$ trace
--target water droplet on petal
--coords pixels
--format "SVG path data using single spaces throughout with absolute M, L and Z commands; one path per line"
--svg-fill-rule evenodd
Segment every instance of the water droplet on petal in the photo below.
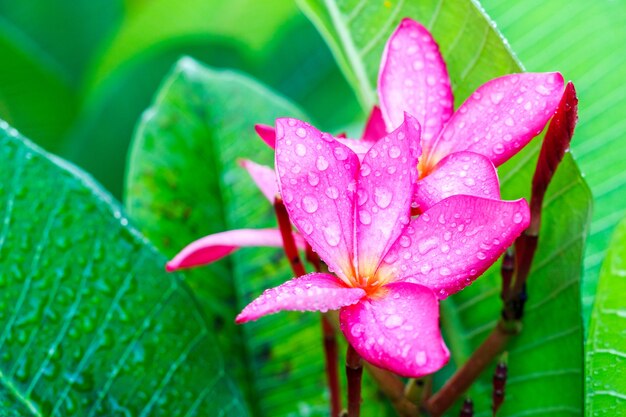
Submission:
M 308 174 L 308 181 L 311 186 L 317 186 L 320 180 L 319 177 L 315 172 L 311 171 L 309 171 Z
M 300 127 L 296 129 L 296 135 L 300 137 L 301 138 L 305 138 L 307 135 L 307 133 L 305 129 L 301 127 Z
M 389 150 L 389 156 L 394 159 L 399 157 L 401 153 L 401 149 L 397 146 L 393 145 Z
M 376 187 L 374 191 L 374 200 L 379 207 L 383 209 L 387 208 L 390 204 L 393 196 L 390 190 L 384 187 Z
M 426 81 L 429 86 L 434 86 L 436 84 L 436 80 L 434 76 L 430 75 L 428 75 Z
M 511 117 L 507 117 L 509 118 L 505 119 L 505 125 L 511 127 L 515 125 L 514 121 Z
M 307 196 L 303 197 L 302 202 L 303 209 L 308 213 L 313 213 L 317 211 L 318 207 L 318 203 L 317 199 L 313 196 L 308 195 L 310 196 Z
M 423 255 L 435 248 L 439 243 L 438 239 L 435 237 L 431 237 L 426 239 L 422 240 L 418 243 L 418 251 Z
M 450 269 L 446 267 L 443 267 L 439 269 L 439 272 L 441 276 L 447 276 L 451 275 L 451 271 Z
M 410 237 L 404 235 L 400 238 L 399 242 L 402 247 L 406 248 L 410 246 L 411 245 L 411 241 Z
M 321 171 L 325 171 L 328 168 L 329 164 L 325 157 L 320 155 L 317 159 L 316 161 L 316 165 L 317 169 Z
M 299 156 L 305 156 L 307 151 L 305 144 L 299 143 L 295 146 L 295 153 Z
M 493 146 L 493 152 L 498 155 L 502 154 L 504 151 L 504 147 L 502 143 L 498 143 Z
M 519 212 L 516 212 L 513 217 L 513 221 L 515 224 L 519 224 L 521 223 L 523 219 L 523 215 Z
M 424 67 L 424 62 L 420 60 L 417 60 L 413 62 L 413 69 L 417 71 L 419 71 L 423 69 Z
M 372 219 L 370 213 L 366 210 L 360 210 L 359 213 L 359 219 L 362 224 L 367 225 L 371 224 Z
M 427 362 L 427 356 L 425 352 L 423 351 L 418 351 L 415 356 L 415 360 L 417 365 L 420 366 L 424 366 Z
M 333 152 L 336 159 L 342 161 L 347 159 L 348 158 L 348 154 L 345 148 L 338 146 L 334 148 Z
M 307 234 L 311 234 L 313 231 L 313 227 L 311 223 L 309 221 L 305 220 L 300 220 L 298 223 L 299 227 L 303 232 Z
M 323 234 L 326 241 L 329 245 L 334 247 L 338 245 L 341 239 L 341 236 L 339 228 L 336 225 L 332 224 L 323 228 Z
M 478 252 L 476 255 L 477 258 L 481 260 L 487 259 L 486 258 L 486 256 L 484 252 Z
M 368 193 L 363 190 L 359 189 L 358 191 L 357 189 L 357 202 L 359 206 L 362 206 L 368 199 Z
M 541 84 L 535 87 L 535 91 L 544 96 L 550 95 L 551 90 L 544 86 L 544 85 Z
M 502 98 L 503 100 L 504 94 L 501 92 L 495 92 L 490 95 L 491 102 L 495 105 L 496 105 L 501 102 Z
M 331 186 L 327 188 L 325 194 L 330 198 L 334 200 L 338 198 L 339 194 L 339 193 L 338 189 L 334 186 Z
M 426 263 L 424 263 L 420 268 L 421 273 L 423 274 L 427 274 L 432 270 L 432 266 L 430 264 Z
M 371 169 L 369 165 L 367 164 L 363 164 L 361 167 L 360 172 L 362 177 L 366 177 L 367 176 L 371 173 Z
M 359 323 L 357 323 L 353 325 L 350 331 L 351 335 L 356 338 L 360 337 L 364 332 L 365 331 L 365 327 L 361 324 Z
M 403 324 L 404 320 L 401 316 L 393 314 L 387 317 L 384 323 L 385 327 L 389 329 L 397 328 Z

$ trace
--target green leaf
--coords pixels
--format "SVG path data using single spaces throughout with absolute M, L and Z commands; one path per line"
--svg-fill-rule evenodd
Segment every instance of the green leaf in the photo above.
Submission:
M 259 84 L 235 72 L 210 70 L 188 58 L 182 60 L 165 82 L 153 106 L 145 113 L 133 142 L 126 185 L 126 206 L 131 216 L 158 247 L 171 256 L 191 241 L 209 233 L 239 228 L 276 227 L 273 209 L 253 184 L 248 175 L 237 163 L 237 158 L 247 158 L 272 166 L 273 152 L 254 134 L 254 123 L 273 124 L 274 119 L 281 116 L 306 117 L 294 106 Z M 223 261 L 185 273 L 186 279 L 200 299 L 220 336 L 218 340 L 226 357 L 228 369 L 232 369 L 258 415 L 269 416 L 291 416 L 298 412 L 304 415 L 328 415 L 328 404 L 324 374 L 320 320 L 317 313 L 282 313 L 240 326 L 234 326 L 234 317 L 244 306 L 265 289 L 280 284 L 292 276 L 282 250 L 265 248 L 240 250 Z M 370 400 L 368 410 L 373 415 L 381 415 L 385 405 Z M 376 393 L 370 388 L 364 395 L 371 399 Z
M 566 156 L 548 191 L 544 205 L 544 215 L 538 250 L 528 283 L 529 300 L 527 305 L 523 332 L 509 344 L 509 379 L 507 383 L 507 398 L 498 415 L 502 417 L 516 415 L 564 416 L 582 413 L 582 344 L 583 336 L 579 290 L 582 253 L 590 215 L 590 194 L 570 154 Z M 521 71 L 521 67 L 487 16 L 470 0 L 450 2 L 428 1 L 367 2 L 323 0 L 299 0 L 301 6 L 326 37 L 344 72 L 358 94 L 365 110 L 376 102 L 375 88 L 381 53 L 387 38 L 403 17 L 411 17 L 425 24 L 431 31 L 439 44 L 450 74 L 457 106 L 477 87 L 488 80 L 506 73 Z M 441 380 L 456 365 L 464 363 L 475 348 L 484 340 L 499 318 L 501 303 L 499 299 L 499 275 L 497 265 L 471 286 L 442 304 L 444 332 L 452 349 L 454 363 L 441 374 Z M 528 195 L 540 141 L 536 141 L 499 170 L 503 198 L 512 199 Z M 477 412 L 486 413 L 490 410 L 492 365 L 475 384 L 470 394 L 475 403 Z M 448 414 L 458 416 L 458 408 Z
M 624 294 L 626 294 L 626 219 L 618 225 L 601 271 L 589 329 L 589 334 L 586 344 L 586 390 L 585 415 L 590 417 L 615 416 L 626 408 L 626 373 L 623 366 L 626 356 L 626 310 L 624 302 Z
M 557 69 L 574 82 L 580 99 L 579 121 L 574 139 L 571 144 L 573 153 L 592 191 L 594 198 L 594 212 L 586 250 L 583 286 L 583 305 L 585 317 L 589 317 L 599 271 L 614 228 L 626 214 L 626 202 L 622 191 L 626 185 L 626 164 L 623 157 L 623 150 L 626 146 L 626 121 L 622 116 L 626 111 L 626 86 L 623 82 L 623 75 L 626 71 L 625 51 L 623 41 L 626 37 L 626 2 L 590 2 L 583 0 L 558 0 L 547 3 L 540 0 L 529 0 L 512 3 L 505 0 L 483 0 L 483 4 L 495 20 L 529 71 L 551 71 Z
M 79 416 L 146 415 L 183 416 L 212 414 L 247 415 L 246 407 L 229 379 L 205 316 L 188 289 L 176 275 L 165 275 L 163 259 L 128 222 L 117 205 L 91 178 L 65 162 L 42 151 L 1 121 L 0 127 L 0 264 L 0 351 L 0 408 L 12 415 L 34 416 L 53 415 Z

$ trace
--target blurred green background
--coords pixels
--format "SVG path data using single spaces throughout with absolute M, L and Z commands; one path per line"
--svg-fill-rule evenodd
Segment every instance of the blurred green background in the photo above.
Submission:
M 74 162 L 91 173 L 118 198 L 121 194 L 127 148 L 139 116 L 148 106 L 162 79 L 181 55 L 189 55 L 214 67 L 230 67 L 248 73 L 299 104 L 323 130 L 338 131 L 364 117 L 352 91 L 344 79 L 324 41 L 294 2 L 286 0 L 253 1 L 181 0 L 0 0 L 0 117 L 48 150 Z M 594 194 L 594 211 L 585 264 L 584 301 L 587 311 L 593 296 L 597 275 L 613 228 L 626 212 L 626 201 L 620 193 L 626 182 L 626 163 L 623 150 L 626 144 L 626 88 L 623 82 L 626 70 L 626 2 L 613 0 L 555 0 L 548 2 L 537 0 L 483 0 L 483 5 L 529 71 L 560 71 L 575 83 L 580 96 L 580 121 L 571 149 Z

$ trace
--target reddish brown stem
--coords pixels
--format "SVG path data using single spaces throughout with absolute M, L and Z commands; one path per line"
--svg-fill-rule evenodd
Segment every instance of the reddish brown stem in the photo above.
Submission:
M 327 381 L 330 393 L 331 409 L 331 417 L 338 417 L 341 411 L 341 401 L 337 358 L 338 354 L 337 349 L 337 342 L 334 329 L 324 314 L 321 314 L 321 322 L 323 333 L 324 350 Z
M 295 276 L 298 277 L 306 274 L 303 263 L 302 263 L 293 234 L 290 220 L 285 205 L 280 197 L 275 197 L 274 208 L 283 241 L 284 250 Z
M 360 356 L 352 346 L 349 343 L 346 356 L 346 372 L 348 384 L 348 417 L 359 417 L 360 415 L 361 394 L 362 366 L 362 360 Z
M 473 401 L 469 398 L 465 398 L 464 402 L 460 411 L 460 417 L 472 417 L 474 416 L 474 412 Z
M 505 394 L 505 387 L 507 375 L 507 364 L 503 361 L 501 361 L 497 364 L 492 381 L 493 388 L 492 399 L 492 406 L 493 416 L 495 417 L 497 412 L 502 404 L 504 400 Z
M 503 349 L 513 332 L 505 327 L 503 323 L 499 322 L 489 336 L 478 348 L 465 364 L 448 380 L 444 386 L 427 401 L 426 406 L 432 417 L 436 417 L 440 416 L 453 405 L 456 400 L 464 393 L 477 378 L 480 374 L 489 364 Z

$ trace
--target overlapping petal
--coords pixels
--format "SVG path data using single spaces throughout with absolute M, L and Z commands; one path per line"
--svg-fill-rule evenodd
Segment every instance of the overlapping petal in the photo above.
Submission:
M 256 124 L 254 128 L 259 137 L 267 144 L 270 148 L 275 149 L 276 144 L 276 140 L 275 131 L 274 127 L 262 124 Z
M 359 303 L 342 308 L 340 314 L 341 328 L 348 341 L 366 361 L 406 377 L 419 377 L 436 371 L 446 364 L 449 358 L 449 352 L 444 343 L 439 330 L 439 317 L 438 300 L 431 290 L 423 286 L 409 283 L 393 283 L 382 288 L 384 296 L 373 298 L 365 298 Z
M 272 205 L 273 204 L 278 193 L 278 187 L 276 179 L 275 171 L 269 167 L 261 165 L 249 160 L 244 159 L 239 162 L 247 171 L 259 189 Z
M 415 190 L 414 200 L 420 213 L 425 211 L 440 201 L 453 195 L 472 195 L 485 198 L 500 199 L 499 181 L 495 167 L 488 158 L 482 155 L 466 151 L 451 154 L 442 159 L 433 169 L 431 173 L 418 181 Z
M 362 136 L 362 141 L 367 142 L 371 145 L 381 138 L 386 135 L 386 127 L 385 123 L 383 119 L 381 110 L 378 106 L 374 106 L 366 123 Z
M 276 229 L 240 229 L 238 230 L 232 230 L 206 236 L 191 243 L 181 250 L 172 260 L 167 263 L 166 268 L 169 271 L 209 264 L 228 255 L 240 247 L 254 247 L 259 246 L 278 247 L 282 247 L 283 243 L 280 231 Z M 296 244 L 300 249 L 304 249 L 305 243 L 301 236 L 294 235 Z
M 442 201 L 432 207 L 419 217 L 413 219 L 402 235 L 386 255 L 378 271 L 380 279 L 396 280 L 417 283 L 430 288 L 442 299 L 464 288 L 485 271 L 514 241 L 517 236 L 528 226 L 530 218 L 528 204 L 522 199 L 515 201 L 499 201 L 472 196 L 456 195 Z
M 277 287 L 267 290 L 243 309 L 236 319 L 237 324 L 258 319 L 263 316 L 285 310 L 296 311 L 323 311 L 333 310 L 356 303 L 366 295 L 364 289 L 347 287 L 333 275 L 321 273 L 313 273 L 291 280 Z
M 524 73 L 508 75 L 494 79 L 479 87 L 461 106 L 454 114 L 438 137 L 422 164 L 427 171 L 444 157 L 454 152 L 467 150 L 487 156 L 497 167 L 511 157 L 543 130 L 548 120 L 553 116 L 564 90 L 564 81 L 561 73 Z
M 375 143 L 365 156 L 361 166 L 357 188 L 356 224 L 358 272 L 361 277 L 373 277 L 382 257 L 399 236 L 410 220 L 410 209 L 414 186 L 417 179 L 417 162 L 420 151 L 420 127 L 416 119 L 406 113 L 404 123 L 394 131 Z
M 428 153 L 432 143 L 453 113 L 453 97 L 449 78 L 445 64 L 436 43 L 426 28 L 412 19 L 403 19 L 386 44 L 381 63 L 378 82 L 378 90 L 382 113 L 387 126 L 387 131 L 391 131 L 399 126 L 403 120 L 403 113 L 407 112 L 416 117 L 422 128 L 422 145 L 424 153 Z
M 354 253 L 354 230 L 353 215 L 356 180 L 359 164 L 357 156 L 349 148 L 333 139 L 330 135 L 321 132 L 304 122 L 294 119 L 277 119 L 276 124 L 276 168 L 280 192 L 292 222 L 299 230 L 312 247 L 327 264 L 331 270 L 348 283 L 348 276 L 354 275 L 354 269 L 351 261 Z

